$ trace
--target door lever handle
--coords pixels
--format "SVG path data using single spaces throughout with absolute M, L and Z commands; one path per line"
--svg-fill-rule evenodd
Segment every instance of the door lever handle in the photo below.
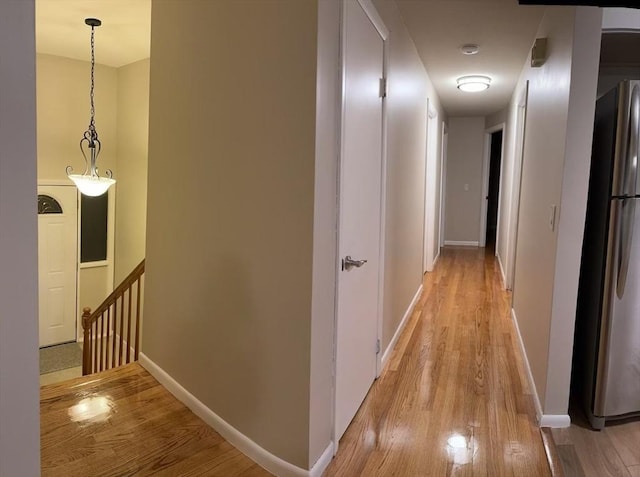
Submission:
M 342 270 L 348 270 L 354 267 L 358 268 L 362 267 L 366 262 L 367 264 L 367 260 L 355 260 L 351 258 L 352 257 L 348 255 L 343 259 L 342 260 Z

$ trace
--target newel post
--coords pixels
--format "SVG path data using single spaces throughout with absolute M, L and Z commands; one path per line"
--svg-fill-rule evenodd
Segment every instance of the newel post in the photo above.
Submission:
M 86 375 L 91 374 L 91 352 L 92 344 L 90 334 L 91 325 L 90 321 L 91 313 L 91 308 L 85 307 L 83 310 L 82 318 L 83 334 L 83 351 L 82 372 L 83 376 Z

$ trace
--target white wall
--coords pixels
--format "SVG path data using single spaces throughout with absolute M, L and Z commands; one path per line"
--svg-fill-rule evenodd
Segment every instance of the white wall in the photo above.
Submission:
M 485 118 L 481 117 L 449 118 L 446 190 L 445 233 L 445 244 L 472 245 L 479 245 L 480 233 L 482 187 L 482 175 L 485 132 Z
M 546 391 L 543 412 L 551 415 L 566 414 L 568 409 L 571 367 L 578 284 L 588 187 L 598 71 L 601 34 L 598 30 L 601 20 L 601 10 L 594 8 L 577 8 L 575 18 L 571 72 L 571 83 L 566 135 L 565 156 L 562 178 L 562 190 L 560 202 L 560 211 L 557 228 L 558 232 L 555 267 Z
M 116 145 L 118 172 L 116 188 L 115 261 L 114 286 L 118 285 L 139 263 L 145 256 L 147 193 L 148 122 L 149 114 L 149 72 L 150 60 L 146 59 L 117 68 L 117 141 Z
M 205 406 L 265 450 L 298 467 L 307 469 L 311 459 L 310 442 L 312 283 L 323 279 L 313 273 L 313 258 L 324 254 L 314 249 L 316 167 L 318 2 L 291 0 L 275 2 L 204 2 L 197 0 L 175 2 L 156 2 L 152 11 L 150 83 L 147 254 L 145 294 L 145 324 L 142 342 L 143 352 Z
M 433 108 L 441 119 L 445 117 L 438 98 L 401 17 L 396 3 L 384 0 L 375 0 L 375 6 L 389 31 L 388 95 L 386 99 L 387 123 L 387 153 L 385 251 L 385 280 L 384 289 L 382 351 L 387 348 L 422 281 L 422 269 L 425 192 L 424 186 L 426 147 L 427 97 L 433 101 Z
M 513 304 L 539 397 L 544 396 L 546 389 L 553 283 L 556 248 L 556 229 L 550 230 L 548 223 L 551 205 L 559 206 L 566 135 L 571 63 L 572 37 L 574 17 L 574 8 L 555 8 L 548 10 L 542 22 L 537 37 L 549 37 L 549 56 L 543 68 L 533 69 L 526 65 L 517 89 L 522 87 L 526 79 L 530 80 L 520 207 Z
M 45 54 L 37 54 L 38 180 L 57 180 L 72 184 L 66 174 L 66 166 L 71 165 L 76 173 L 84 173 L 85 163 L 79 147 L 79 142 L 89 123 L 89 100 L 90 62 Z M 111 168 L 117 180 L 117 138 L 116 134 L 117 90 L 117 68 L 97 64 L 95 71 L 95 124 L 103 146 L 98 161 L 101 172 Z
M 508 121 L 509 108 L 506 108 L 489 115 L 485 117 L 485 128 L 488 129 L 499 125 Z
M 309 438 L 309 469 L 313 466 L 331 441 L 333 436 L 333 403 L 334 399 L 333 376 L 333 349 L 335 329 L 334 324 L 337 254 L 337 182 L 338 172 L 340 109 L 339 67 L 340 55 L 340 18 L 341 2 L 318 1 L 318 42 L 316 108 L 315 172 L 314 185 L 313 265 L 311 325 L 311 348 Z
M 640 10 L 631 8 L 603 8 L 602 21 L 602 30 L 617 31 L 638 30 L 640 23 Z
M 40 475 L 38 335 L 38 299 L 36 185 L 36 122 L 34 1 L 0 0 L 0 56 L 2 63 L 0 69 L 0 265 L 0 420 L 0 475 L 4 477 L 21 476 L 30 477 Z
M 515 121 L 520 92 L 529 80 L 529 90 L 524 151 L 513 306 L 541 407 L 539 411 L 547 415 L 567 415 L 573 328 L 586 197 L 593 117 L 595 104 L 600 32 L 598 26 L 601 13 L 597 8 L 549 7 L 541 23 L 536 37 L 549 38 L 548 58 L 544 66 L 534 69 L 526 62 L 510 105 L 505 161 L 509 175 L 514 169 Z M 549 227 L 551 208 L 558 206 L 554 230 Z M 509 227 L 507 217 L 502 216 L 501 227 Z

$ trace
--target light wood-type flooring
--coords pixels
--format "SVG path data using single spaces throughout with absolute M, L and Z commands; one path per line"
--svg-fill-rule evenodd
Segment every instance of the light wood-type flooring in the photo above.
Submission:
M 336 457 L 327 470 L 324 476 L 409 477 L 481 476 L 545 477 L 551 475 L 536 420 L 533 400 L 526 380 L 519 348 L 510 315 L 510 295 L 503 290 L 498 266 L 492 253 L 485 254 L 483 249 L 444 248 L 434 272 L 425 275 L 423 293 L 381 377 L 377 380 L 341 441 Z
M 640 477 L 640 419 L 609 423 L 602 431 L 595 431 L 591 430 L 586 420 L 577 410 L 572 416 L 572 425 L 568 428 L 551 430 L 564 472 L 564 477 Z
M 136 362 L 128 365 L 95 375 L 55 384 L 46 385 L 41 388 L 41 460 L 43 477 L 154 476 L 262 477 L 271 475 L 233 447 L 176 399 Z
M 509 313 L 509 295 L 503 291 L 495 258 L 481 249 L 444 248 L 434 272 L 426 275 L 421 297 L 383 373 L 376 382 L 341 441 L 338 453 L 323 476 L 328 477 L 412 477 L 479 476 L 546 477 L 550 474 L 514 330 Z M 137 364 L 86 378 L 41 387 L 42 476 L 198 476 L 264 476 L 268 474 L 226 442 L 174 398 Z

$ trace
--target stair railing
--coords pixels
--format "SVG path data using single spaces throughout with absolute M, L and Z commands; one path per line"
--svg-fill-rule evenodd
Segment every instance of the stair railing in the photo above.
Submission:
M 82 373 L 86 375 L 102 371 L 138 360 L 139 352 L 142 314 L 141 314 L 143 278 L 145 267 L 144 259 L 106 299 L 92 313 L 89 307 L 83 308 L 82 322 L 84 339 Z

